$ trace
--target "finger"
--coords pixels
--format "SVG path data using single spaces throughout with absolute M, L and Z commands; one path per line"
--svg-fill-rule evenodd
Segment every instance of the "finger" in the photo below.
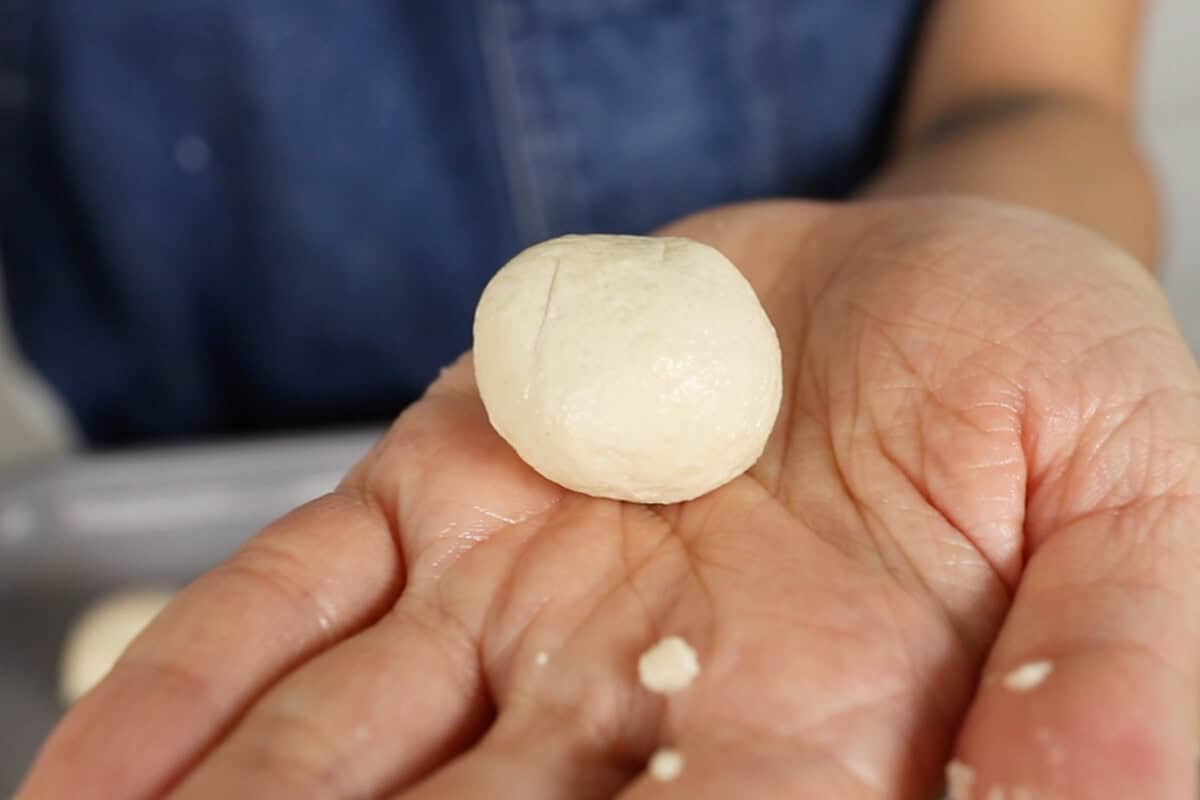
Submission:
M 696 737 L 686 737 L 669 749 L 678 755 L 677 774 L 658 772 L 651 759 L 625 791 L 618 795 L 619 800 L 723 800 L 734 797 L 773 798 L 843 798 L 847 800 L 896 796 L 897 787 L 886 788 L 875 784 L 845 765 L 837 754 L 778 737 L 769 737 L 747 730 L 731 731 L 715 732 Z
M 1197 667 L 1200 662 L 1200 540 L 1196 537 L 1200 514 L 1196 450 L 1173 441 L 1167 448 L 1175 451 L 1132 482 L 1144 497 L 1124 497 L 1120 482 L 1113 484 L 1105 498 L 1107 506 L 1081 513 L 1049 513 L 1046 508 L 1071 502 L 1060 493 L 1053 501 L 1046 500 L 1047 489 L 1031 501 L 1029 527 L 1035 539 L 1043 538 L 1023 576 L 1014 605 L 995 648 L 958 745 L 958 761 L 973 772 L 978 797 L 995 787 L 1022 787 L 1037 797 L 1147 797 L 1188 800 L 1195 798 Z M 1162 441 L 1133 421 L 1109 438 L 1110 448 L 1122 437 L 1133 435 L 1125 444 Z M 1183 436 L 1187 423 L 1181 420 L 1171 436 Z M 1089 473 L 1112 475 L 1092 462 Z
M 538 730 L 527 730 L 516 736 L 499 729 L 488 736 L 474 749 L 414 788 L 394 796 L 398 800 L 441 800 L 445 798 L 503 800 L 583 800 L 612 797 L 629 779 L 631 767 L 614 754 L 601 751 L 579 734 L 579 730 L 569 725 Z
M 567 651 L 557 654 L 551 664 L 528 667 L 539 672 L 523 683 L 547 682 L 544 686 L 531 689 L 528 698 L 502 714 L 495 726 L 476 747 L 417 785 L 394 796 L 400 800 L 434 800 L 447 797 L 534 800 L 609 798 L 627 783 L 643 758 L 649 739 L 649 721 L 644 707 L 630 715 L 630 709 L 642 705 L 631 698 L 632 680 L 614 680 L 608 665 L 621 660 L 609 641 L 607 656 L 592 662 L 579 662 Z M 569 648 L 585 647 L 585 641 L 574 641 Z M 560 659 L 578 666 L 554 666 Z
M 256 703 L 233 733 L 191 773 L 175 794 L 176 798 L 249 797 L 374 796 L 386 788 L 407 784 L 471 745 L 489 720 L 491 711 L 480 670 L 477 649 L 470 636 L 443 615 L 406 595 L 392 612 L 370 628 L 314 659 L 286 678 Z
M 638 685 L 636 661 L 654 635 L 647 622 L 645 604 L 629 583 L 622 583 L 605 590 L 564 639 L 542 635 L 484 648 L 484 663 L 488 665 L 488 679 L 499 708 L 499 718 L 481 742 L 464 755 L 420 783 L 396 795 L 404 800 L 432 798 L 515 798 L 532 799 L 612 797 L 640 767 L 653 747 L 669 702 Z
M 499 531 L 536 518 L 556 505 L 566 494 L 562 488 L 546 480 L 525 464 L 491 426 L 475 386 L 472 358 L 469 352 L 443 371 L 421 402 L 408 409 L 384 445 L 358 466 L 352 476 L 366 484 L 394 519 L 402 520 L 404 557 L 409 589 L 417 593 L 437 593 L 442 576 L 464 556 Z
M 298 663 L 362 627 L 383 613 L 399 592 L 403 571 L 387 520 L 358 495 L 346 489 L 309 503 L 266 528 L 222 565 L 186 588 L 130 647 L 107 678 L 82 700 L 46 742 L 19 796 L 26 798 L 142 797 L 158 794 L 200 756 L 256 696 Z
M 447 669 L 446 662 L 424 675 L 426 666 L 466 651 L 477 630 L 458 635 L 459 647 L 449 647 L 455 627 L 432 636 L 434 626 L 413 613 L 414 599 L 381 623 L 301 669 L 256 704 L 243 723 L 180 788 L 184 794 L 220 795 L 219 787 L 248 783 L 259 787 L 306 785 L 310 787 L 401 785 L 420 775 L 470 742 L 487 719 L 488 707 L 482 684 L 461 669 Z M 563 493 L 528 469 L 491 429 L 474 386 L 470 355 L 446 369 L 420 402 L 407 410 L 382 444 L 353 470 L 347 481 L 365 485 L 403 532 L 399 542 L 406 571 L 406 598 L 435 598 L 444 593 L 442 577 L 462 558 L 497 532 L 552 506 Z M 486 593 L 487 581 L 473 582 L 472 593 Z

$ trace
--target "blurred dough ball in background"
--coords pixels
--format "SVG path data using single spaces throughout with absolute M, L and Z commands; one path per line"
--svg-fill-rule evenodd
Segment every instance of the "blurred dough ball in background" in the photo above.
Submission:
M 71 705 L 103 679 L 126 648 L 174 596 L 174 592 L 163 588 L 140 588 L 122 591 L 102 597 L 87 608 L 74 622 L 65 640 L 59 668 L 59 696 L 64 705 Z

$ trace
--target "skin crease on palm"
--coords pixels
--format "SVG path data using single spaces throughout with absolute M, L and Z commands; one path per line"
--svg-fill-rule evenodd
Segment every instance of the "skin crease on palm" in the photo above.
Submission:
M 750 473 L 689 504 L 653 508 L 574 495 L 537 477 L 489 427 L 474 388 L 469 357 L 452 366 L 333 494 L 292 512 L 184 592 L 129 650 L 112 675 L 74 709 L 41 753 L 21 798 L 179 796 L 473 798 L 930 798 L 952 756 L 975 770 L 975 797 L 997 786 L 1029 788 L 1032 797 L 1194 799 L 1200 605 L 1200 376 L 1153 280 L 1137 263 L 1094 236 L 1047 216 L 973 200 L 946 198 L 837 205 L 769 202 L 709 211 L 668 229 L 717 246 L 749 276 L 777 328 L 784 352 L 785 401 L 767 450 Z M 696 646 L 703 671 L 687 691 L 663 698 L 638 687 L 635 661 L 652 642 L 674 633 Z M 1052 659 L 1055 669 L 1039 687 L 1017 694 L 997 678 L 1033 659 Z M 659 746 L 677 747 L 687 759 L 681 775 L 667 784 L 647 777 L 643 766 Z

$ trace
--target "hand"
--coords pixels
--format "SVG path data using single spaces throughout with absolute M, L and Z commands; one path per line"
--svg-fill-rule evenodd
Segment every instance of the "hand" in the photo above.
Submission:
M 778 329 L 784 353 L 786 395 L 773 438 L 752 472 L 689 504 L 648 508 L 573 495 L 539 478 L 490 430 L 474 388 L 469 358 L 452 366 L 333 493 L 277 522 L 178 598 L 50 737 L 21 798 L 135 797 L 173 790 L 178 797 L 627 798 L 927 798 L 952 756 L 974 769 L 976 798 L 995 786 L 1030 788 L 1040 797 L 1193 799 L 1200 599 L 1200 377 L 1155 285 L 1137 264 L 1087 233 L 1037 214 L 966 200 L 924 200 L 830 207 L 793 203 L 754 204 L 708 212 L 671 227 L 724 250 L 750 277 Z M 638 687 L 637 655 L 663 634 L 682 634 L 698 649 L 703 672 L 687 691 L 664 699 Z M 678 780 L 660 784 L 643 774 L 645 761 L 660 744 L 678 747 L 688 759 Z M 1025 662 L 1047 659 L 1054 667 L 1042 684 L 1024 693 L 1007 688 L 999 677 Z

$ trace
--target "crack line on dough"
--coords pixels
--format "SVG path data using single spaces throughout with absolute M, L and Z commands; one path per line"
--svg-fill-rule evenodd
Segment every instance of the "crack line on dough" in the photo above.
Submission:
M 535 338 L 532 356 L 532 363 L 524 393 L 526 399 L 530 397 L 531 383 L 541 359 L 543 336 L 549 317 L 552 302 L 561 266 L 561 258 L 556 258 L 544 305 L 543 312 Z

